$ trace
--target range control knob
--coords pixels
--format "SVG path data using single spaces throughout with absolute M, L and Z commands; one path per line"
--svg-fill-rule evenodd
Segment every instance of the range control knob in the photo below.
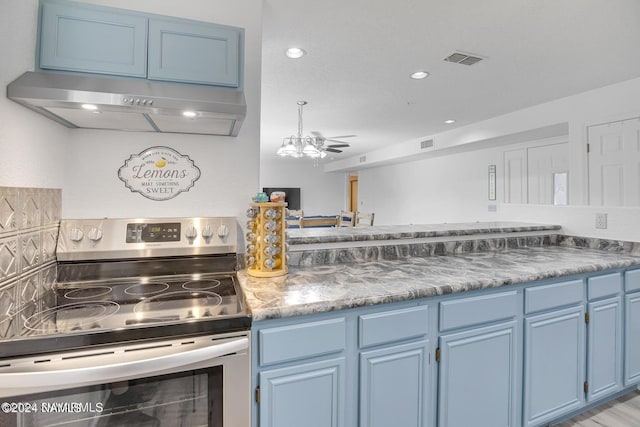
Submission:
M 103 237 L 103 233 L 101 229 L 96 227 L 94 227 L 89 230 L 88 235 L 87 237 L 91 240 L 95 242 L 99 241 Z
M 229 229 L 227 225 L 223 224 L 218 227 L 217 232 L 218 237 L 223 238 L 227 237 L 229 233 Z
M 74 242 L 79 242 L 84 238 L 84 234 L 82 230 L 78 228 L 72 228 L 70 231 L 69 235 L 69 239 Z
M 192 225 L 186 228 L 185 235 L 187 238 L 192 240 L 196 238 L 198 234 L 198 232 L 195 226 L 193 225 Z
M 202 233 L 202 237 L 206 239 L 210 239 L 213 235 L 214 234 L 213 229 L 211 225 L 206 225 L 202 230 L 201 235 Z

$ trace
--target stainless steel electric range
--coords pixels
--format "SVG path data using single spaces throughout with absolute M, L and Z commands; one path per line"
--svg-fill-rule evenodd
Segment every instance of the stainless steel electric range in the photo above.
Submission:
M 98 426 L 115 425 L 160 426 L 188 425 L 246 427 L 250 422 L 250 320 L 236 276 L 237 254 L 237 226 L 235 217 L 212 218 L 106 219 L 65 220 L 61 222 L 57 250 L 57 284 L 37 302 L 38 310 L 20 320 L 22 333 L 19 338 L 0 343 L 0 426 L 7 417 L 17 425 L 57 425 Z M 77 403 L 83 411 L 69 413 L 45 411 L 47 403 Z M 38 406 L 37 411 L 26 411 L 25 403 Z

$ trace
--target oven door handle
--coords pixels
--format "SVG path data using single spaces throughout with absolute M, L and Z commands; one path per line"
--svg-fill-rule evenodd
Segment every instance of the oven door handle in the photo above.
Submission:
M 213 359 L 249 349 L 249 340 L 246 336 L 190 350 L 177 352 L 174 346 L 144 349 L 130 352 L 110 352 L 88 357 L 70 358 L 49 361 L 45 363 L 31 363 L 36 369 L 0 373 L 0 397 L 6 397 L 99 384 L 160 375 L 218 365 Z M 116 359 L 114 363 L 103 364 L 106 361 L 112 361 Z M 156 352 L 155 356 L 148 352 Z

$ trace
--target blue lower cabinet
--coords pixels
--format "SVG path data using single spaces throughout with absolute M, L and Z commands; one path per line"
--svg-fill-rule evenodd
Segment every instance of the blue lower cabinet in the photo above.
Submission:
M 579 408 L 584 404 L 585 338 L 584 306 L 581 305 L 530 317 L 525 319 L 524 342 L 524 398 L 523 413 L 525 426 L 538 426 Z
M 426 412 L 429 404 L 429 393 L 428 340 L 422 340 L 417 342 L 393 346 L 385 348 L 360 352 L 360 427 L 387 427 L 391 426 L 414 427 L 424 427 L 428 425 L 429 414 Z
M 254 408 L 253 427 L 542 427 L 578 412 L 588 404 L 602 402 L 640 383 L 640 268 L 631 272 L 614 272 L 538 284 L 528 284 L 505 291 L 446 296 L 428 301 L 357 308 L 344 311 L 254 323 L 254 384 L 259 391 Z
M 438 427 L 463 427 L 476 426 L 497 427 L 518 426 L 518 409 L 519 402 L 517 390 L 518 357 L 517 322 L 512 321 L 498 325 L 478 328 L 467 331 L 440 336 L 439 392 L 438 399 Z
M 260 386 L 260 427 L 346 427 L 344 422 L 345 380 L 345 358 L 341 357 L 324 361 L 307 363 L 285 368 L 264 371 L 259 374 Z
M 622 389 L 622 300 L 620 296 L 588 303 L 589 322 L 587 328 L 587 401 L 590 402 L 614 393 Z
M 624 382 L 625 386 L 633 385 L 640 382 L 640 292 L 635 292 L 625 295 L 625 353 Z

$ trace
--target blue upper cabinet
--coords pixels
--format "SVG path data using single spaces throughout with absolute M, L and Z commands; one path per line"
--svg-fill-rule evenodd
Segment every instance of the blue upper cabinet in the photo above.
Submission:
M 41 12 L 39 34 L 39 67 L 43 69 L 136 77 L 168 81 L 202 84 L 238 88 L 242 86 L 242 61 L 244 37 L 244 29 L 209 23 L 61 0 L 41 0 Z
M 241 30 L 237 28 L 194 22 L 181 22 L 173 20 L 157 19 L 150 19 L 149 26 L 148 79 L 166 80 L 234 87 L 239 87 Z
M 96 73 L 140 77 L 146 77 L 147 63 L 147 19 L 139 14 L 128 14 L 120 10 L 115 11 L 93 6 L 85 6 L 74 3 L 42 2 L 40 33 L 40 51 L 39 62 L 40 68 L 47 69 Z

